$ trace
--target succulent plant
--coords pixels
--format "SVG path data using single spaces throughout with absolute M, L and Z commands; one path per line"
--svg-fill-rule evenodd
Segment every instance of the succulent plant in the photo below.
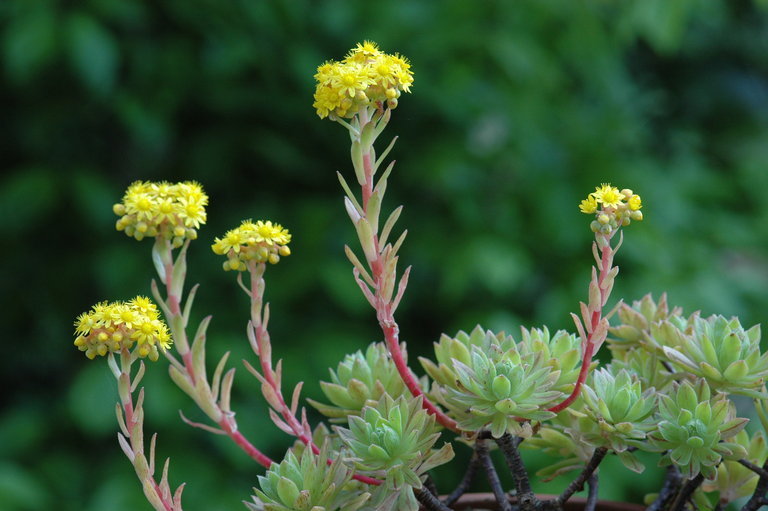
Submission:
M 619 371 L 624 370 L 636 376 L 640 382 L 643 390 L 652 388 L 661 391 L 671 384 L 675 375 L 664 367 L 664 360 L 654 351 L 650 351 L 640 348 L 624 350 L 619 352 L 614 352 L 614 357 L 606 367 L 614 374 L 618 374 Z
M 653 326 L 665 321 L 684 328 L 687 320 L 682 317 L 682 309 L 678 307 L 669 308 L 666 294 L 662 294 L 658 302 L 654 301 L 651 294 L 647 294 L 640 300 L 633 302 L 631 306 L 624 303 L 618 309 L 617 314 L 621 323 L 609 329 L 610 336 L 606 339 L 612 352 L 620 351 L 639 347 L 649 341 L 649 333 Z
M 344 488 L 351 481 L 352 471 L 339 458 L 327 467 L 329 449 L 326 443 L 316 456 L 310 449 L 305 449 L 299 458 L 290 449 L 281 463 L 274 463 L 264 476 L 258 476 L 260 489 L 254 489 L 253 502 L 247 502 L 246 506 L 252 511 L 354 511 L 362 507 L 370 497 L 369 492 L 349 491 Z
M 767 397 L 761 389 L 768 373 L 768 353 L 760 354 L 760 329 L 758 324 L 745 331 L 737 318 L 727 319 L 722 316 L 712 316 L 706 319 L 696 316 L 691 319 L 690 333 L 683 334 L 681 346 L 675 347 L 664 346 L 664 353 L 671 362 L 682 369 L 700 377 L 705 378 L 712 388 L 736 394 L 741 394 L 753 397 Z
M 503 332 L 496 334 L 477 325 L 469 334 L 461 330 L 453 337 L 443 334 L 438 342 L 433 344 L 437 365 L 431 360 L 420 356 L 419 361 L 432 379 L 440 385 L 450 385 L 455 382 L 456 376 L 453 368 L 455 360 L 465 364 L 471 364 L 471 347 L 476 346 L 484 350 L 490 349 L 491 345 L 498 345 L 503 349 L 507 349 L 515 344 L 514 339 Z
M 440 387 L 434 391 L 439 401 L 443 403 L 457 420 L 459 427 L 465 430 L 477 431 L 487 427 L 496 439 L 506 433 L 526 437 L 531 435 L 530 420 L 543 420 L 552 418 L 555 414 L 545 409 L 564 396 L 564 392 L 555 388 L 561 372 L 552 370 L 540 354 L 528 354 L 522 357 L 515 347 L 504 351 L 497 345 L 492 345 L 488 354 L 475 345 L 471 350 L 470 364 L 465 364 L 456 360 L 453 369 L 457 377 L 453 384 Z
M 360 416 L 349 415 L 349 428 L 336 427 L 337 433 L 350 452 L 350 459 L 361 470 L 383 479 L 384 483 L 374 490 L 372 503 L 377 510 L 394 509 L 416 511 L 419 506 L 413 490 L 422 488 L 422 477 L 427 471 L 452 459 L 454 454 L 450 443 L 439 449 L 432 449 L 439 436 L 435 419 L 422 408 L 423 402 L 421 398 L 401 396 L 396 400 L 385 393 L 377 403 L 364 407 Z
M 583 438 L 590 444 L 597 447 L 607 447 L 616 452 L 627 468 L 639 472 L 644 468 L 627 449 L 632 445 L 637 446 L 655 426 L 653 414 L 656 407 L 655 389 L 651 388 L 644 390 L 638 378 L 625 370 L 621 370 L 614 374 L 605 367 L 594 372 L 589 383 L 585 385 L 583 394 L 584 406 L 582 411 L 570 411 L 579 418 L 576 426 L 568 429 L 574 436 Z
M 577 424 L 578 418 L 574 413 L 562 412 L 552 419 L 543 424 L 535 434 L 520 444 L 522 449 L 539 450 L 555 457 L 558 461 L 537 471 L 536 475 L 547 481 L 573 470 L 582 469 L 594 453 L 594 447 L 577 433 Z M 574 410 L 583 408 L 583 400 L 581 398 L 569 408 Z
M 680 384 L 674 383 L 668 395 L 660 394 L 658 414 L 656 415 L 657 429 L 649 434 L 651 449 L 664 452 L 659 465 L 675 464 L 684 477 L 693 478 L 700 472 L 707 478 L 715 478 L 717 465 L 723 460 L 738 460 L 746 455 L 746 449 L 737 443 L 724 441 L 734 436 L 743 429 L 748 420 L 743 418 L 735 418 L 735 411 L 731 402 L 722 393 L 712 397 L 710 388 L 705 380 L 699 379 L 693 384 L 686 381 Z
M 522 336 L 521 340 L 518 344 L 518 348 L 521 354 L 529 354 L 540 353 L 543 358 L 552 369 L 561 372 L 553 387 L 569 393 L 579 374 L 582 353 L 580 340 L 574 335 L 560 329 L 552 336 L 547 327 L 529 329 L 521 328 Z
M 398 396 L 408 392 L 387 350 L 386 346 L 381 343 L 371 343 L 363 354 L 360 350 L 352 354 L 347 355 L 338 365 L 336 371 L 330 370 L 331 382 L 320 381 L 323 392 L 332 404 L 327 405 L 311 399 L 307 399 L 319 412 L 328 417 L 334 422 L 343 422 L 348 415 L 359 415 L 363 407 L 371 401 L 378 401 L 385 393 L 391 396 Z
M 735 461 L 726 460 L 718 465 L 716 476 L 711 480 L 705 480 L 700 488 L 694 496 L 694 501 L 700 510 L 709 510 L 715 508 L 704 493 L 717 492 L 718 499 L 722 505 L 727 503 L 753 494 L 759 478 L 755 472 Z M 759 431 L 750 436 L 747 431 L 743 430 L 732 438 L 733 442 L 743 447 L 747 453 L 746 459 L 756 465 L 762 466 L 768 456 L 768 446 L 763 432 Z

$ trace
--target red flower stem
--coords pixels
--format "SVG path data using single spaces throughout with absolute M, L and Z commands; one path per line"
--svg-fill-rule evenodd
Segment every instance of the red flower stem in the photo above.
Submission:
M 593 336 L 595 330 L 599 325 L 602 319 L 602 309 L 607 301 L 610 290 L 606 291 L 602 286 L 604 280 L 610 269 L 611 271 L 613 251 L 610 245 L 611 234 L 606 241 L 606 243 L 601 250 L 601 259 L 600 270 L 598 278 L 598 288 L 600 291 L 600 303 L 596 304 L 598 308 L 592 312 L 590 324 L 586 325 L 587 331 L 587 337 L 581 366 L 578 378 L 570 395 L 560 403 L 547 409 L 549 411 L 557 413 L 563 410 L 572 404 L 579 396 L 583 385 L 588 376 L 591 363 L 594 355 L 595 343 Z
M 286 403 L 281 390 L 281 386 L 277 383 L 271 360 L 271 343 L 268 331 L 262 323 L 261 314 L 265 285 L 262 277 L 265 263 L 258 263 L 260 267 L 254 266 L 250 267 L 251 281 L 252 317 L 251 321 L 257 343 L 258 353 L 263 378 L 276 394 L 280 406 L 279 413 L 299 440 L 311 449 L 314 454 L 319 454 L 320 450 L 314 443 L 311 437 L 305 433 L 304 428 Z M 353 478 L 366 484 L 379 485 L 383 482 L 377 479 L 354 473 Z M 327 464 L 331 465 L 334 461 L 327 458 Z
M 168 318 L 175 340 L 187 350 L 181 354 L 187 378 L 193 388 L 197 388 L 197 380 L 194 369 L 192 357 L 181 309 L 182 296 L 175 296 L 172 291 L 172 281 L 174 270 L 174 262 L 170 243 L 166 239 L 165 244 L 166 252 L 164 262 L 166 297 L 171 317 Z M 241 433 L 237 430 L 237 426 L 232 415 L 223 412 L 215 402 L 214 407 L 220 412 L 221 418 L 217 423 L 224 432 L 250 457 L 268 470 L 274 461 L 258 449 Z
M 125 417 L 125 425 L 128 432 L 128 436 L 134 456 L 136 452 L 136 446 L 134 446 L 133 431 L 136 426 L 142 427 L 135 420 L 130 384 L 126 387 L 128 390 L 126 394 L 120 396 L 121 405 L 123 409 Z M 161 490 L 154 478 L 152 474 L 147 473 L 148 480 L 152 486 L 155 492 L 166 511 L 173 511 L 173 506 L 167 502 L 163 498 Z M 123 364 L 122 372 L 120 378 L 130 382 L 130 362 L 127 365 Z M 130 354 L 125 347 L 120 356 L 130 358 Z M 143 445 L 140 445 L 140 453 L 143 453 Z
M 401 378 L 410 392 L 415 397 L 422 397 L 423 408 L 436 417 L 437 422 L 448 429 L 457 433 L 461 432 L 455 421 L 448 416 L 429 400 L 422 390 L 416 378 L 407 365 L 399 343 L 399 328 L 391 309 L 391 300 L 385 299 L 381 292 L 384 284 L 384 262 L 381 256 L 378 233 L 373 233 L 374 250 L 377 255 L 376 259 L 370 262 L 370 267 L 375 284 L 374 295 L 376 299 L 376 311 L 380 326 L 384 334 L 389 352 Z M 372 147 L 363 153 L 363 160 L 365 183 L 362 187 L 362 205 L 366 219 L 368 215 L 368 202 L 373 190 L 373 182 Z M 364 110 L 364 115 L 360 119 L 360 129 L 361 133 L 367 122 L 371 122 Z

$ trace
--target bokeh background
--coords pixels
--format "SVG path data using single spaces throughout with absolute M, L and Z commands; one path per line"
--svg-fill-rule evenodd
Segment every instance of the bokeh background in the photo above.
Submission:
M 406 205 L 399 225 L 410 229 L 401 260 L 414 265 L 408 293 L 397 315 L 412 355 L 426 353 L 439 335 L 481 325 L 516 332 L 520 325 L 572 328 L 568 314 L 586 294 L 591 257 L 588 219 L 577 211 L 577 202 L 602 181 L 642 193 L 646 220 L 630 227 L 618 259 L 622 271 L 613 296 L 631 299 L 667 290 L 671 301 L 687 310 L 740 316 L 747 326 L 765 320 L 768 302 L 768 8 L 765 1 L 658 0 L 469 2 L 465 0 L 364 2 L 293 0 L 3 0 L 0 4 L 0 158 L 0 238 L 2 242 L 0 396 L 0 509 L 4 510 L 150 510 L 115 439 L 116 388 L 104 360 L 89 362 L 72 345 L 72 320 L 95 302 L 149 294 L 151 242 L 138 243 L 115 231 L 111 207 L 133 180 L 199 180 L 210 194 L 209 221 L 190 250 L 190 282 L 202 283 L 195 307 L 196 320 L 214 314 L 208 340 L 211 357 L 231 349 L 235 365 L 250 355 L 244 338 L 247 302 L 208 245 L 243 218 L 272 219 L 291 229 L 293 255 L 268 271 L 267 296 L 272 303 L 274 351 L 285 360 L 287 386 L 306 379 L 306 396 L 321 398 L 316 382 L 345 354 L 380 338 L 374 318 L 352 281 L 342 246 L 354 240 L 334 173 L 350 171 L 347 133 L 336 124 L 318 119 L 311 107 L 315 67 L 367 38 L 411 58 L 416 79 L 412 94 L 402 98 L 386 134 L 399 136 L 386 206 Z M 262 470 L 224 439 L 184 426 L 177 412 L 202 420 L 190 401 L 167 378 L 165 361 L 150 366 L 146 378 L 147 432 L 159 432 L 158 454 L 172 457 L 171 482 L 188 482 L 184 497 L 188 510 L 240 510 Z M 255 381 L 239 366 L 235 400 L 241 427 L 271 456 L 280 457 L 290 440 L 270 424 Z M 602 497 L 638 501 L 661 480 L 655 468 L 638 477 L 609 468 L 600 482 Z M 440 472 L 437 483 L 447 492 L 458 475 Z M 525 453 L 534 469 L 545 461 Z

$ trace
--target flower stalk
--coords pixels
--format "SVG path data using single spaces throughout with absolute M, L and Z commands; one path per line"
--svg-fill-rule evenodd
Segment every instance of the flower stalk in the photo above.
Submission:
M 178 386 L 193 399 L 198 406 L 218 427 L 214 427 L 192 422 L 181 416 L 190 425 L 217 434 L 225 434 L 250 457 L 266 468 L 270 467 L 273 461 L 252 444 L 239 430 L 234 413 L 230 406 L 230 395 L 234 377 L 234 367 L 223 373 L 229 353 L 226 353 L 218 363 L 211 382 L 207 380 L 205 357 L 206 331 L 211 318 L 207 317 L 200 324 L 190 347 L 186 329 L 188 325 L 197 286 L 193 287 L 185 303 L 183 293 L 186 270 L 186 250 L 190 241 L 185 242 L 176 258 L 173 257 L 173 246 L 166 239 L 158 238 L 153 248 L 153 260 L 160 261 L 161 265 L 156 265 L 161 282 L 165 285 L 166 296 L 163 298 L 155 281 L 152 282 L 152 290 L 156 300 L 165 313 L 178 352 L 181 357 L 181 362 L 166 351 L 166 356 L 170 362 L 169 371 L 171 377 Z
M 165 462 L 160 483 L 154 479 L 156 434 L 151 437 L 149 457 L 145 454 L 143 425 L 144 413 L 143 406 L 144 390 L 140 389 L 135 406 L 133 400 L 133 393 L 139 384 L 144 374 L 144 365 L 142 360 L 136 376 L 131 381 L 131 367 L 136 356 L 124 347 L 120 353 L 120 366 L 116 361 L 113 353 L 109 353 L 108 358 L 109 365 L 118 383 L 118 394 L 121 402 L 115 407 L 119 426 L 118 440 L 122 450 L 131 463 L 142 485 L 145 496 L 156 511 L 182 511 L 181 498 L 184 487 L 183 483 L 172 494 L 168 481 L 169 459 Z

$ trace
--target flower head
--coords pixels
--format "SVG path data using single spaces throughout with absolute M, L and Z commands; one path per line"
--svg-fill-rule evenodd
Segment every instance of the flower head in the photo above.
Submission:
M 642 203 L 640 196 L 627 189 L 620 190 L 616 187 L 609 184 L 603 183 L 579 203 L 579 208 L 582 213 L 589 214 L 595 214 L 596 218 L 591 225 L 593 232 L 607 235 L 615 231 L 621 226 L 629 225 L 632 220 L 640 221 L 644 218 L 641 211 Z
M 351 50 L 341 62 L 329 61 L 319 66 L 315 75 L 317 82 L 313 105 L 321 118 L 332 116 L 340 118 L 351 117 L 361 109 L 369 105 L 386 106 L 391 109 L 397 107 L 397 100 L 403 91 L 410 92 L 410 87 L 413 82 L 413 75 L 409 61 L 400 55 L 391 55 L 380 51 L 374 42 L 364 41 Z
M 199 182 L 182 182 L 173 184 L 166 182 L 147 182 L 137 181 L 130 185 L 126 191 L 121 202 L 113 206 L 113 211 L 121 217 L 116 224 L 117 229 L 138 240 L 148 237 L 161 236 L 172 241 L 174 246 L 180 246 L 184 239 L 195 239 L 200 225 L 205 223 L 208 198 Z
M 76 339 L 73 343 L 91 359 L 97 356 L 103 356 L 110 352 L 119 352 L 125 349 L 131 350 L 135 347 L 134 353 L 141 357 L 148 357 L 153 361 L 158 359 L 158 347 L 163 351 L 169 348 L 172 342 L 167 326 L 160 317 L 156 306 L 146 297 L 139 296 L 127 302 L 101 302 L 93 306 L 91 310 L 80 315 L 75 322 Z
M 275 264 L 279 261 L 281 256 L 290 256 L 290 250 L 287 246 L 291 240 L 291 234 L 279 224 L 261 220 L 254 223 L 250 220 L 246 220 L 238 227 L 229 231 L 221 238 L 216 238 L 212 248 L 214 253 L 227 256 L 227 260 L 223 266 L 226 271 L 232 270 L 245 271 L 250 260 L 259 263 L 269 262 Z

